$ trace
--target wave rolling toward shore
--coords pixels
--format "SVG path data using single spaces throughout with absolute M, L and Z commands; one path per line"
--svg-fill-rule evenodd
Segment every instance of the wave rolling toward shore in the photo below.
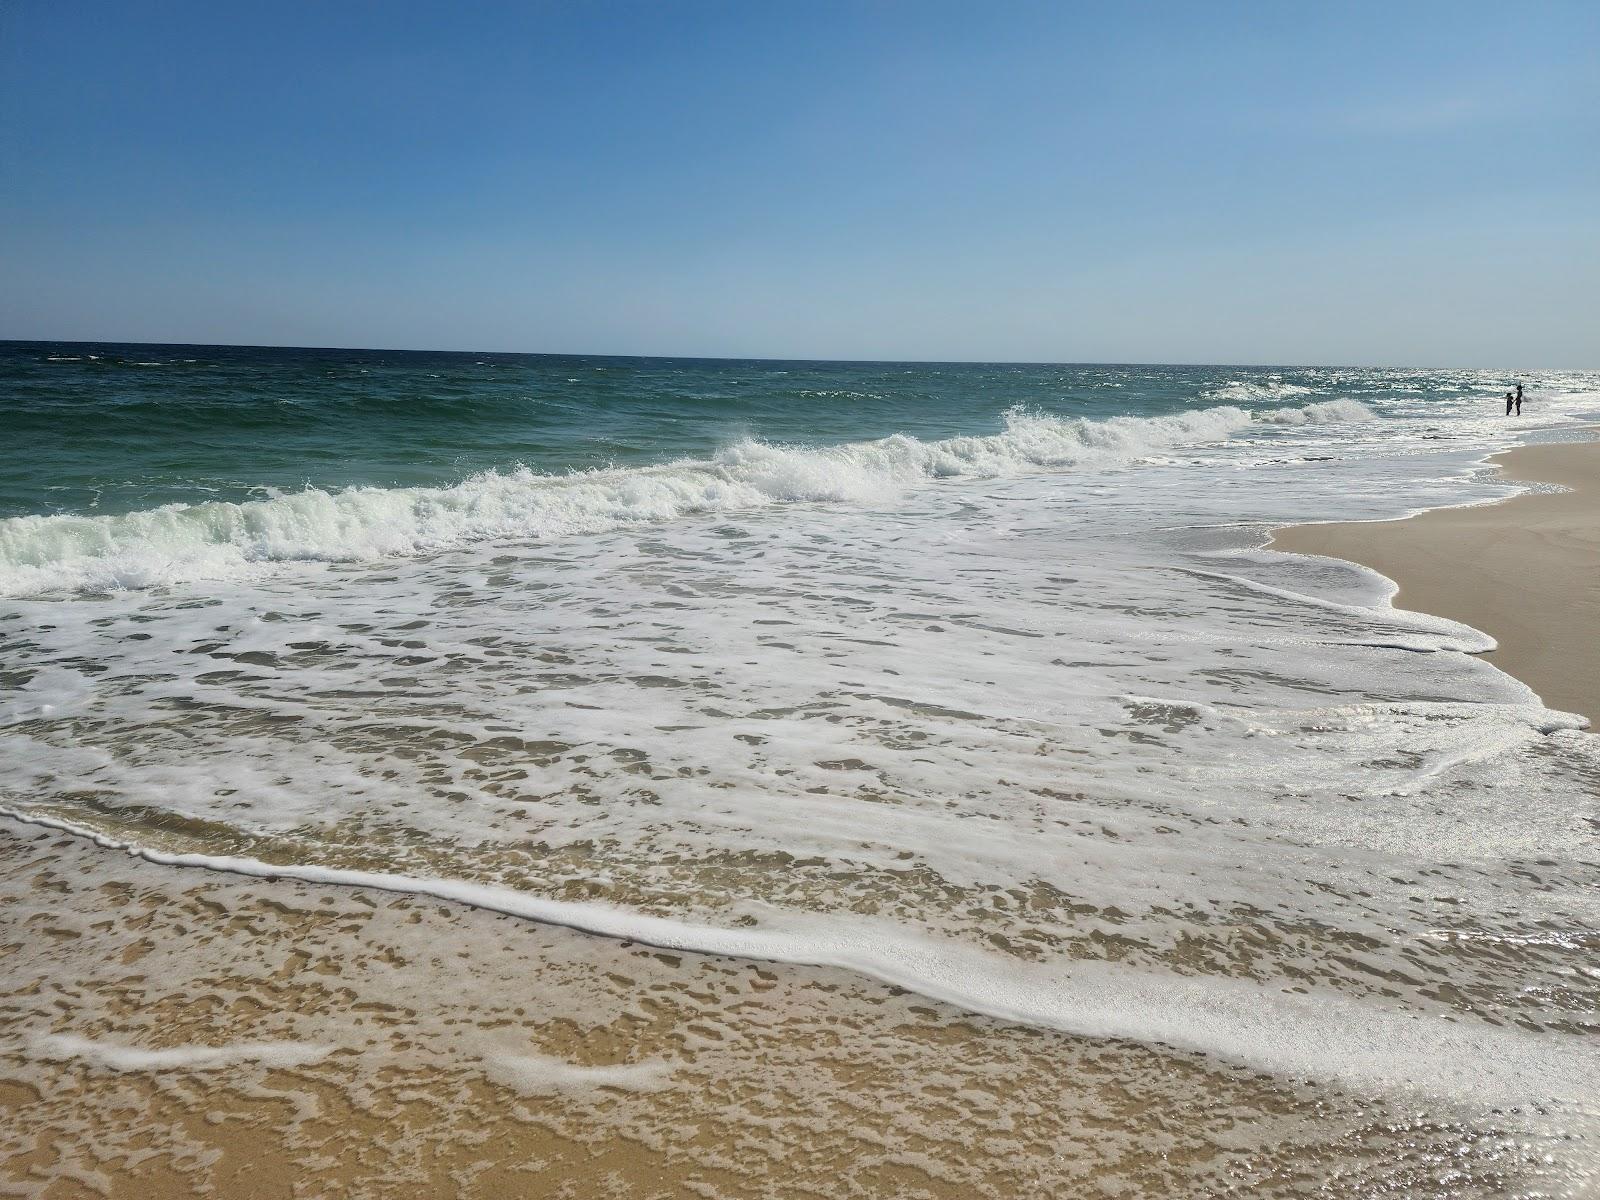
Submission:
M 313 487 L 260 500 L 177 504 L 112 516 L 17 516 L 0 522 L 0 590 L 11 594 L 142 586 L 229 577 L 257 563 L 284 561 L 354 561 L 439 550 L 492 539 L 542 541 L 714 511 L 740 512 L 785 503 L 887 503 L 928 480 L 964 477 L 997 478 L 1042 471 L 1122 465 L 1173 447 L 1207 442 L 1247 428 L 1251 421 L 1295 425 L 1372 419 L 1360 402 L 1345 400 L 1255 412 L 1227 406 L 1156 417 L 1060 418 L 1013 408 L 1004 415 L 1004 433 L 926 442 L 904 435 L 823 448 L 781 446 L 744 438 L 707 460 L 551 475 L 520 468 L 479 473 L 454 486 L 425 488 L 358 487 L 336 491 Z

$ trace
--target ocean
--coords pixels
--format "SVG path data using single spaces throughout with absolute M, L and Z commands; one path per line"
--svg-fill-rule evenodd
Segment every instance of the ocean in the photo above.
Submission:
M 1523 372 L 1525 415 L 1501 416 L 1510 375 L 1468 370 L 790 362 L 53 343 L 0 343 L 0 806 L 13 818 L 176 867 L 407 892 L 679 952 L 839 971 L 997 1024 L 1199 1055 L 1224 1067 L 1447 1115 L 1468 1171 L 1482 1122 L 1496 1121 L 1495 1167 L 1557 1195 L 1592 1170 L 1599 1076 L 1595 812 L 1600 756 L 1584 726 L 1493 667 L 1484 633 L 1389 606 L 1390 584 L 1355 566 L 1264 551 L 1270 528 L 1303 521 L 1377 520 L 1510 495 L 1484 459 L 1521 442 L 1575 437 L 1600 414 L 1600 373 Z

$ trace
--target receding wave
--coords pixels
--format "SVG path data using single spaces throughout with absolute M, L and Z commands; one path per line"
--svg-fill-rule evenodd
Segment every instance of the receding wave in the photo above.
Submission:
M 551 475 L 520 469 L 481 473 L 450 487 L 404 488 L 358 487 L 335 492 L 314 488 L 259 501 L 177 504 L 119 515 L 23 516 L 0 521 L 0 593 L 12 595 L 144 587 L 241 574 L 275 562 L 352 562 L 435 551 L 487 540 L 547 540 L 708 512 L 745 510 L 796 502 L 881 503 L 929 480 L 958 477 L 993 477 L 1126 463 L 1179 446 L 1219 441 L 1258 422 L 1281 425 L 1371 420 L 1371 412 L 1356 401 L 1341 400 L 1256 413 L 1228 405 L 1176 414 L 1091 421 L 1013 409 L 1002 433 L 925 441 L 906 435 L 826 447 L 782 446 L 749 439 L 730 445 L 708 460 L 684 460 L 651 467 Z
M 671 950 L 843 969 L 998 1020 L 1091 1037 L 1132 1039 L 1208 1053 L 1259 1069 L 1456 1098 L 1487 1098 L 1503 1104 L 1580 1103 L 1594 1088 L 1592 1065 L 1519 1029 L 1464 1027 L 1451 1016 L 1388 1011 L 1328 993 L 1314 997 L 1263 989 L 1250 980 L 1190 975 L 1152 975 L 1114 963 L 1075 961 L 1067 972 L 1046 963 L 1027 966 L 949 940 L 852 914 L 798 916 L 774 910 L 762 922 L 737 929 L 635 912 L 603 903 L 562 900 L 471 882 L 153 849 L 107 836 L 74 822 L 0 807 L 0 816 L 78 836 L 156 864 L 424 896 Z M 70 1036 L 50 1036 L 35 1044 L 38 1050 L 61 1058 L 82 1057 L 117 1070 L 189 1066 L 203 1069 L 248 1058 L 291 1065 L 325 1056 L 327 1047 L 268 1041 L 227 1048 L 130 1049 Z

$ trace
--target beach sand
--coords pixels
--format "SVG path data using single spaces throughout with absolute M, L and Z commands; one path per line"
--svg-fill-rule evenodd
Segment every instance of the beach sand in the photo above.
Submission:
M 0 825 L 0 1194 L 45 1197 L 458 1197 L 1277 1196 L 1361 1197 L 1379 1192 L 1490 1198 L 1541 1174 L 1548 1146 L 1519 1132 L 1319 1085 L 1275 1078 L 1158 1046 L 1075 1037 L 979 1017 L 843 972 L 671 953 L 422 898 L 160 867 L 79 839 L 3 821 Z
M 1531 687 L 1550 708 L 1583 715 L 1600 728 L 1600 524 L 1600 442 L 1530 445 L 1494 457 L 1506 480 L 1555 484 L 1567 490 L 1525 493 L 1497 503 L 1431 511 L 1398 521 L 1302 525 L 1276 531 L 1271 549 L 1345 559 L 1370 567 L 1398 583 L 1395 606 L 1452 618 L 1490 634 L 1499 643 L 1489 661 Z

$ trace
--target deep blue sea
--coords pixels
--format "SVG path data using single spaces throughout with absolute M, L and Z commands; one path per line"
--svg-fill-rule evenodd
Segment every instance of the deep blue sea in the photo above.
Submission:
M 774 362 L 10 342 L 0 348 L 0 807 L 14 815 L 182 865 L 402 889 L 670 947 L 840 968 L 1007 1022 L 1175 1048 L 1285 1080 L 1319 1080 L 1358 1098 L 1424 1097 L 1471 1159 L 1518 1113 L 1508 1164 L 1567 1173 L 1597 1118 L 1594 814 L 1600 768 L 1592 734 L 1494 667 L 1484 633 L 1389 605 L 1389 583 L 1350 565 L 1265 551 L 1275 524 L 1379 519 L 1510 495 L 1485 460 L 1526 440 L 1579 437 L 1600 413 L 1600 374 L 1429 369 Z M 1506 418 L 1501 397 L 1515 380 L 1527 389 L 1523 415 Z

